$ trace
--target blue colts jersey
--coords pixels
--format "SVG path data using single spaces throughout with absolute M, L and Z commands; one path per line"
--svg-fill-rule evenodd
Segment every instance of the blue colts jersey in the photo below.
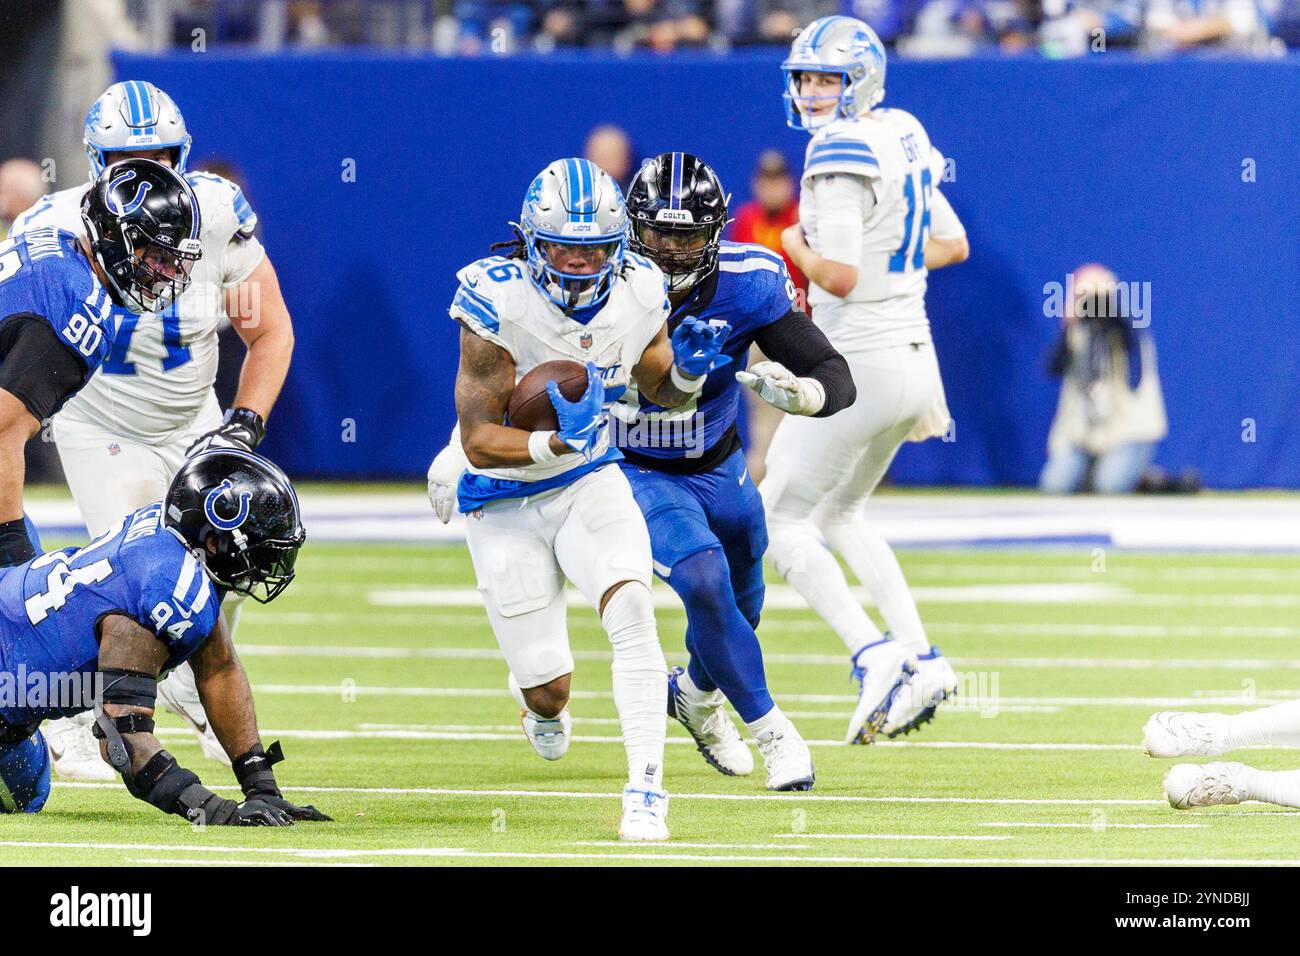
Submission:
M 96 277 L 89 262 L 80 249 L 78 237 L 72 233 L 52 228 L 38 228 L 0 244 L 0 322 L 16 315 L 34 315 L 49 322 L 60 339 L 81 359 L 84 369 L 83 386 L 106 359 L 124 315 L 130 313 L 114 304 L 108 292 Z
M 653 468 L 656 462 L 681 462 L 686 459 L 708 460 L 721 441 L 731 446 L 727 453 L 739 444 L 736 430 L 741 388 L 734 373 L 747 367 L 750 347 L 758 330 L 787 316 L 795 307 L 795 288 L 782 257 L 763 246 L 723 241 L 717 268 L 672 312 L 668 324 L 669 334 L 689 315 L 710 322 L 726 322 L 732 328 L 722 350 L 732 361 L 710 373 L 697 397 L 686 406 L 667 410 L 638 395 L 638 426 L 628 424 L 618 430 L 619 446 L 627 459 Z M 615 408 L 625 420 L 629 411 Z
M 215 629 L 220 608 L 216 589 L 182 539 L 162 524 L 162 503 L 154 503 L 131 514 L 118 526 L 82 548 L 49 552 L 18 566 L 0 572 L 0 717 L 14 726 L 91 709 L 92 701 L 37 700 L 34 681 L 54 682 L 66 675 L 92 675 L 98 670 L 98 623 L 107 615 L 122 614 L 138 622 L 166 645 L 169 654 L 163 670 L 175 668 L 193 654 Z

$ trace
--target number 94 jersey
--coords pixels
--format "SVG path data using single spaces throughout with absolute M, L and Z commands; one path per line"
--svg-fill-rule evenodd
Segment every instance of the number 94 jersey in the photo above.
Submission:
M 220 606 L 217 590 L 180 537 L 162 524 L 163 504 L 155 503 L 131 513 L 119 525 L 82 548 L 48 552 L 22 565 L 0 571 L 0 716 L 14 726 L 89 709 L 91 701 L 77 707 L 55 700 L 38 701 L 30 690 L 20 697 L 4 693 L 6 681 L 26 677 L 28 689 L 35 674 L 46 680 L 58 680 L 56 675 L 93 674 L 98 668 L 98 623 L 104 617 L 118 612 L 138 622 L 166 646 L 168 655 L 163 671 L 177 667 L 200 647 L 216 627 Z

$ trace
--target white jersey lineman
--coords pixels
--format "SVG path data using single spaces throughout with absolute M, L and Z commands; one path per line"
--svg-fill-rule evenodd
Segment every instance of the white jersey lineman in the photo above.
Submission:
M 927 278 L 925 252 L 930 237 L 953 239 L 964 236 L 963 228 L 939 190 L 945 164 L 919 120 L 903 110 L 869 108 L 883 96 L 884 51 L 867 25 L 844 16 L 817 21 L 799 35 L 784 68 L 792 78 L 789 100 L 812 102 L 819 97 L 800 93 L 805 73 L 838 75 L 834 95 L 839 97 L 835 118 L 818 125 L 808 145 L 800 201 L 800 225 L 814 257 L 856 267 L 857 282 L 839 296 L 813 283 L 809 297 L 813 318 L 851 365 L 858 396 L 855 405 L 828 419 L 786 416 L 772 439 L 761 491 L 767 508 L 772 562 L 846 643 L 859 681 L 869 682 L 873 671 L 896 669 L 901 679 L 873 721 L 867 716 L 876 705 L 863 700 L 848 739 L 868 743 L 879 729 L 892 736 L 928 720 L 942 694 L 955 688 L 955 675 L 929 641 L 896 559 L 884 539 L 865 520 L 861 511 L 903 442 L 943 435 L 950 420 L 924 302 Z M 883 636 L 853 596 L 828 545 L 840 553 L 875 600 L 894 640 Z M 805 127 L 812 111 L 800 102 Z
M 257 219 L 239 187 L 218 175 L 192 171 L 184 174 L 200 203 L 203 256 L 195 266 L 190 287 L 161 315 L 141 315 L 135 325 L 122 328 L 115 346 L 97 375 L 55 416 L 53 430 L 68 483 L 92 537 L 98 536 L 128 513 L 162 497 L 192 442 L 221 423 L 222 413 L 212 388 L 218 365 L 218 334 L 226 317 L 224 291 L 245 281 L 265 256 L 262 245 L 253 234 Z M 34 228 L 50 226 L 85 235 L 79 209 L 85 185 L 47 195 L 14 222 L 14 236 Z

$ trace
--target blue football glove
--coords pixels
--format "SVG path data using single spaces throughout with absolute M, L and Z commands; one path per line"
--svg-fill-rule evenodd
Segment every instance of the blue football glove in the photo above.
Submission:
M 696 379 L 731 362 L 731 357 L 720 353 L 731 330 L 730 324 L 712 325 L 706 321 L 693 317 L 687 317 L 674 330 L 671 337 L 675 365 L 683 375 Z
M 560 392 L 557 384 L 553 380 L 547 384 L 548 395 L 557 415 L 559 426 L 556 437 L 575 451 L 582 453 L 589 458 L 606 424 L 606 413 L 604 407 L 604 387 L 600 370 L 590 361 L 587 365 L 588 384 L 583 394 L 576 402 L 568 402 Z

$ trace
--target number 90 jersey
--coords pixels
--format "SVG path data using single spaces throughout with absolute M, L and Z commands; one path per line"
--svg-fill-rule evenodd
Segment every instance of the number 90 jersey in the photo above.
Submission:
M 78 355 L 84 366 L 83 386 L 108 356 L 118 330 L 134 316 L 125 309 L 114 305 L 108 292 L 95 276 L 89 261 L 80 248 L 77 235 L 46 227 L 0 243 L 0 325 L 16 315 L 38 316 L 49 322 L 62 342 Z
M 218 176 L 198 171 L 184 174 L 198 199 L 202 221 L 202 257 L 194 266 L 190 287 L 161 315 L 128 315 L 100 372 L 60 413 L 65 418 L 97 426 L 128 440 L 144 444 L 164 444 L 176 432 L 190 427 L 205 408 L 217 409 L 212 387 L 218 364 L 218 333 L 226 317 L 224 291 L 244 281 L 263 258 L 264 250 L 253 234 L 258 219 L 238 186 Z M 84 236 L 79 204 L 87 188 L 83 185 L 45 196 L 16 219 L 10 234 L 17 235 L 36 228 L 52 226 Z
M 48 552 L 22 565 L 0 571 L 0 717 L 14 726 L 90 709 L 91 701 L 73 707 L 48 698 L 42 707 L 30 690 L 19 698 L 5 692 L 6 674 L 11 682 L 25 676 L 30 689 L 32 679 L 57 680 L 57 675 L 93 674 L 98 668 L 98 623 L 104 617 L 118 612 L 138 622 L 163 642 L 169 652 L 164 671 L 172 669 L 190 657 L 214 631 L 221 605 L 213 583 L 179 536 L 162 524 L 162 503 L 156 503 L 131 513 L 119 525 L 82 548 Z
M 531 369 L 550 360 L 567 359 L 584 365 L 590 361 L 600 369 L 604 383 L 606 410 L 625 393 L 634 367 L 667 319 L 669 310 L 664 274 L 651 261 L 630 252 L 606 299 L 597 307 L 567 315 L 530 281 L 524 262 L 496 256 L 482 259 L 457 272 L 460 285 L 448 313 L 471 332 L 505 350 L 515 363 L 516 383 Z M 468 513 L 489 500 L 533 494 L 569 483 L 598 467 L 622 458 L 605 429 L 589 457 L 577 453 L 561 455 L 556 461 L 510 468 L 468 469 L 457 490 L 461 511 Z
M 892 345 L 929 340 L 929 328 L 924 305 L 927 271 L 924 266 L 924 248 L 931 229 L 930 198 L 942 179 L 944 160 L 917 119 L 905 110 L 877 109 L 857 118 L 836 120 L 819 130 L 809 142 L 801 184 L 800 221 L 811 249 L 825 255 L 824 235 L 820 235 L 815 191 L 819 177 L 849 175 L 866 179 L 875 195 L 875 206 L 863 222 L 858 284 L 842 299 L 813 284 L 808 295 L 815 319 L 839 349 L 860 345 Z

